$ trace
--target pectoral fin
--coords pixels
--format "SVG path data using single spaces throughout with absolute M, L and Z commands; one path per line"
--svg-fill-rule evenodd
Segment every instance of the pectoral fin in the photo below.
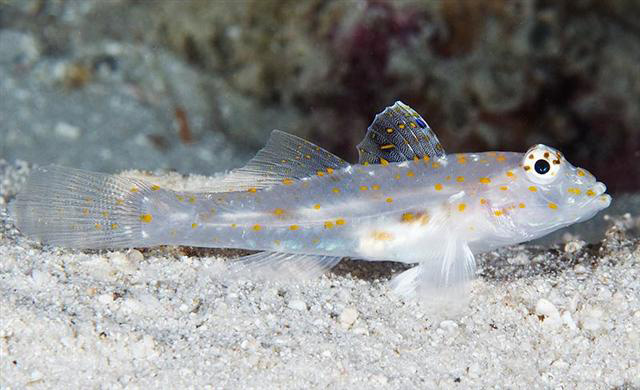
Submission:
M 442 248 L 434 252 L 416 266 L 394 277 L 390 286 L 401 296 L 411 299 L 418 299 L 427 303 L 438 303 L 447 304 L 453 302 L 458 302 L 466 297 L 466 292 L 469 286 L 469 282 L 475 277 L 476 265 L 474 256 L 466 242 L 450 237 Z

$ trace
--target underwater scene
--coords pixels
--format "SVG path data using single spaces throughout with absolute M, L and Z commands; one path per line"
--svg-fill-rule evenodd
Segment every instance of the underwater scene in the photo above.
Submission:
M 0 0 L 0 387 L 209 388 L 640 388 L 640 24 L 639 1 L 441 0 Z

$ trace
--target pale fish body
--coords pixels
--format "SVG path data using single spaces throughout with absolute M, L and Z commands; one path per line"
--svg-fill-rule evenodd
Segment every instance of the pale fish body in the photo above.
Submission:
M 559 228 L 588 219 L 610 204 L 611 198 L 605 192 L 606 187 L 585 170 L 573 166 L 555 149 L 538 144 L 525 153 L 493 152 L 446 155 L 436 137 L 423 119 L 406 105 L 398 102 L 376 117 L 359 147 L 360 163 L 352 165 L 313 144 L 283 132 L 274 131 L 267 145 L 247 165 L 224 178 L 213 192 L 191 193 L 177 192 L 137 180 L 52 166 L 36 170 L 12 206 L 12 214 L 18 228 L 24 233 L 48 244 L 81 248 L 145 247 L 168 244 L 206 247 L 239 248 L 263 251 L 240 259 L 234 266 L 236 272 L 241 271 L 269 278 L 314 276 L 332 267 L 345 257 L 374 261 L 393 261 L 419 264 L 394 278 L 392 285 L 401 295 L 428 297 L 460 290 L 476 273 L 474 254 L 543 236 Z

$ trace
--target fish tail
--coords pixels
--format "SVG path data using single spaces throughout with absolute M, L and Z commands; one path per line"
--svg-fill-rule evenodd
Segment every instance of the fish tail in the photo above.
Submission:
M 144 204 L 154 193 L 153 187 L 143 181 L 123 177 L 56 166 L 47 166 L 35 170 L 27 180 L 24 188 L 9 206 L 10 217 L 22 233 L 45 244 L 77 248 L 116 248 L 149 246 L 145 244 L 144 224 L 150 222 L 151 215 L 144 213 Z

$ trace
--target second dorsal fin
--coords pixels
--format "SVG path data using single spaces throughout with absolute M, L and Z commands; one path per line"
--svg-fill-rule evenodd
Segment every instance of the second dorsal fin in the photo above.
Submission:
M 215 192 L 239 191 L 251 188 L 260 189 L 283 183 L 289 180 L 298 180 L 312 176 L 328 174 L 336 170 L 350 166 L 347 162 L 322 148 L 306 140 L 279 130 L 273 130 L 267 143 L 244 167 L 234 170 L 216 184 Z
M 426 157 L 433 158 L 444 158 L 445 152 L 433 131 L 419 114 L 404 103 L 398 101 L 392 106 L 388 107 L 382 112 L 377 115 L 372 123 L 368 128 L 364 138 L 357 147 L 359 154 L 359 163 L 379 164 L 383 160 L 389 162 L 400 162 L 417 158 L 421 159 Z

